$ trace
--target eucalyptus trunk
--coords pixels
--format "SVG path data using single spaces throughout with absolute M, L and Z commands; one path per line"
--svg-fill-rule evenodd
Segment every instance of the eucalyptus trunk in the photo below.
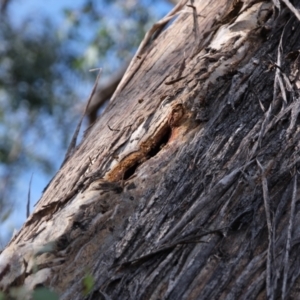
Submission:
M 299 88 L 300 38 L 299 13 L 290 2 L 245 0 L 198 0 L 189 2 L 181 1 L 169 15 L 155 25 L 146 36 L 104 113 L 86 133 L 84 139 L 52 180 L 30 217 L 0 255 L 0 286 L 7 291 L 15 286 L 24 286 L 30 289 L 45 286 L 58 292 L 62 299 L 299 299 L 300 249 L 300 214 L 298 180 L 300 137 L 299 117 L 300 107 Z M 88 295 L 84 296 L 83 281 L 89 273 L 94 282 Z

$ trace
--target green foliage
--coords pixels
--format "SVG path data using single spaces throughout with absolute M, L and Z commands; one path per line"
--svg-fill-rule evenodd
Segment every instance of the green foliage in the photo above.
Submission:
M 18 180 L 18 174 L 30 167 L 37 166 L 46 173 L 51 174 L 56 168 L 47 153 L 36 149 L 37 140 L 49 145 L 60 135 L 61 146 L 66 145 L 69 134 L 68 129 L 75 119 L 71 114 L 66 118 L 65 113 L 76 101 L 75 92 L 70 84 L 67 71 L 70 69 L 68 63 L 72 58 L 71 54 L 64 51 L 62 47 L 62 42 L 57 37 L 55 29 L 47 19 L 41 23 L 37 31 L 33 23 L 24 21 L 20 27 L 16 27 L 10 19 L 3 17 L 0 21 L 0 150 L 0 221 L 8 216 L 7 202 L 13 198 L 11 191 Z M 49 121 L 53 129 L 49 132 Z M 57 136 L 53 135 L 53 131 L 57 131 Z M 60 128 L 65 128 L 64 133 Z M 66 70 L 65 74 L 62 70 Z
M 59 298 L 57 294 L 55 292 L 43 287 L 44 288 L 38 288 L 33 291 L 32 296 L 32 300 L 58 300 Z
M 82 53 L 73 62 L 75 68 L 83 69 L 87 67 L 94 68 L 97 66 L 104 66 L 104 71 L 108 73 L 115 70 L 131 58 L 142 38 L 147 30 L 157 17 L 157 12 L 154 13 L 145 1 L 131 0 L 133 1 L 109 0 L 104 0 L 100 1 L 92 0 L 82 2 L 82 6 L 77 10 L 65 9 L 64 11 L 66 18 L 70 24 L 67 39 L 74 41 L 78 40 L 86 42 L 86 47 Z M 157 1 L 150 1 L 152 5 Z M 94 30 L 91 34 L 91 28 Z
M 57 55 L 55 51 L 57 48 L 57 41 L 51 35 L 51 27 L 45 24 L 42 29 L 44 32 L 35 36 L 26 31 L 26 27 L 22 29 L 22 34 L 16 30 L 13 29 L 9 23 L 2 22 L 2 28 L 0 38 L 5 43 L 0 54 L 0 64 L 4 65 L 5 69 L 0 78 L 0 89 L 5 89 L 5 93 L 10 96 L 10 108 L 15 112 L 24 101 L 30 110 L 37 110 L 42 108 L 48 113 L 53 114 L 53 109 L 54 84 L 53 77 L 55 75 L 54 68 Z
M 2 292 L 0 292 L 0 300 L 22 300 L 26 299 L 39 300 L 59 300 L 59 298 L 58 294 L 51 290 L 47 288 L 43 287 L 39 287 L 37 288 L 33 291 L 32 292 L 27 290 L 24 286 L 19 286 L 21 287 L 16 287 L 9 289 L 8 294 L 9 295 L 6 295 Z
M 89 273 L 87 273 L 85 277 L 84 277 L 82 281 L 83 289 L 83 293 L 86 297 L 93 289 L 95 284 L 94 277 Z

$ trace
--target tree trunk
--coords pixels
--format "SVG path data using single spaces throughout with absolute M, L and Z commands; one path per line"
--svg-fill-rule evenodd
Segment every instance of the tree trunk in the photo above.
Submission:
M 300 249 L 300 215 L 298 179 L 300 129 L 299 124 L 300 101 L 299 94 L 300 30 L 299 21 L 292 11 L 280 2 L 248 0 L 198 0 L 191 4 L 181 1 L 170 16 L 155 25 L 144 41 L 103 115 L 88 132 L 80 145 L 54 178 L 23 227 L 13 238 L 0 256 L 0 286 L 5 290 L 22 285 L 32 289 L 42 285 L 58 291 L 62 299 L 283 299 L 299 299 Z M 83 297 L 83 279 L 88 273 L 92 275 L 94 283 L 91 293 Z M 177 11 L 177 19 L 163 32 L 162 27 Z

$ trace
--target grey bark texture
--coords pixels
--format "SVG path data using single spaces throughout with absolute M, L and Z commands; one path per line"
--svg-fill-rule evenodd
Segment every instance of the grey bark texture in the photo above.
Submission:
M 50 183 L 32 214 L 0 255 L 0 286 L 4 290 L 23 284 L 30 289 L 43 285 L 55 290 L 65 299 L 300 299 L 300 214 L 298 180 L 300 128 L 299 123 L 300 101 L 299 93 L 300 33 L 299 21 L 292 10 L 280 1 L 198 0 L 191 2 L 181 1 L 171 15 L 158 23 L 144 41 L 103 115 L 86 134 L 82 142 Z M 89 296 L 83 296 L 82 279 L 90 272 L 96 282 Z M 160 30 L 173 15 L 176 20 L 167 28 Z

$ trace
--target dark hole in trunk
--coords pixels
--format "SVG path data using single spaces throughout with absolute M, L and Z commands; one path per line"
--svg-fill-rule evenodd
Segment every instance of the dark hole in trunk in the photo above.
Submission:
M 167 126 L 164 133 L 160 138 L 156 144 L 147 154 L 147 160 L 154 156 L 158 154 L 161 149 L 167 144 L 171 136 L 171 128 L 168 126 Z M 123 180 L 127 180 L 128 179 L 134 174 L 136 170 L 144 161 L 142 162 L 138 161 L 126 170 L 123 177 Z
M 137 168 L 140 164 L 138 161 L 137 163 L 136 163 L 125 171 L 124 175 L 123 180 L 126 180 L 130 178 L 135 172 Z
M 152 148 L 148 154 L 148 158 L 154 157 L 154 156 L 158 154 L 158 153 L 168 142 L 171 136 L 171 128 L 168 126 L 166 129 L 165 133 L 162 136 L 156 145 Z

